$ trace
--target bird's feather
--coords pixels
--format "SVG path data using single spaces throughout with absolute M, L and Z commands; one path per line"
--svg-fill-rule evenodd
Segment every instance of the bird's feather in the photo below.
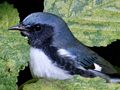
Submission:
M 80 65 L 81 65 L 87 69 L 91 69 L 95 70 L 96 68 L 94 64 L 96 63 L 97 64 L 101 67 L 101 72 L 107 74 L 112 74 L 117 73 L 117 72 L 111 64 L 103 58 L 97 54 L 96 53 L 85 46 L 78 41 L 76 41 L 76 43 L 75 47 L 66 47 L 66 51 L 67 49 L 70 53 L 71 51 L 71 54 L 76 56 L 76 59 L 75 59 L 79 66 Z M 91 68 L 92 65 L 94 68 Z
M 9 30 L 16 29 L 21 31 L 23 35 L 28 37 L 29 44 L 31 45 L 30 55 L 31 59 L 30 62 L 30 66 L 33 77 L 37 78 L 42 77 L 54 78 L 61 79 L 69 78 L 69 75 L 71 78 L 71 75 L 78 74 L 84 77 L 88 77 L 92 78 L 98 76 L 101 78 L 107 79 L 105 80 L 108 82 L 120 82 L 120 75 L 118 75 L 113 77 L 110 75 L 117 74 L 117 72 L 111 64 L 103 58 L 97 54 L 93 51 L 88 48 L 75 38 L 69 29 L 67 25 L 62 18 L 52 14 L 44 12 L 36 12 L 38 13 L 33 13 L 29 15 L 23 20 L 21 24 L 16 27 L 18 28 L 13 27 Z

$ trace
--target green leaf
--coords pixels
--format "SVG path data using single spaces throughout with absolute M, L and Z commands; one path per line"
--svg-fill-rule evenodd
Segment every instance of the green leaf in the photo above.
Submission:
M 87 89 L 92 90 L 119 90 L 120 88 L 119 89 L 120 85 L 119 84 L 115 84 L 111 85 L 112 84 L 107 84 L 104 82 L 106 81 L 97 77 L 95 78 L 90 79 L 92 78 L 84 78 L 78 75 L 74 75 L 72 79 L 60 80 L 54 79 L 50 79 L 42 78 L 37 81 L 35 82 L 37 83 L 33 83 L 30 81 L 34 81 L 32 82 L 36 81 L 34 79 L 29 81 L 32 83 L 26 83 L 23 88 L 22 88 L 18 90 L 23 90 L 21 89 L 26 90 L 89 90 Z
M 77 38 L 83 43 L 89 46 L 106 46 L 114 41 L 115 41 L 118 39 L 120 39 L 120 6 L 119 4 L 120 0 L 45 0 L 44 4 L 45 10 L 44 8 L 44 12 L 47 12 L 55 14 L 63 18 L 67 23 L 71 31 L 72 31 L 76 38 Z
M 16 9 L 13 8 L 13 5 L 11 5 L 6 2 L 2 3 L 0 3 L 0 90 L 15 90 L 15 89 L 17 90 L 17 84 L 16 86 L 17 78 L 18 74 L 20 70 L 23 70 L 27 65 L 27 61 L 29 60 L 28 56 L 29 50 L 28 51 L 29 47 L 27 44 L 27 40 L 23 37 L 21 36 L 19 31 L 12 31 L 6 30 L 12 26 L 17 25 L 19 22 L 19 15 Z

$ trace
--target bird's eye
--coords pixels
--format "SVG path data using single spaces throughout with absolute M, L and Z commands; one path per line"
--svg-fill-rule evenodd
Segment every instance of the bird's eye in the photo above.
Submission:
M 34 28 L 36 31 L 40 31 L 41 29 L 41 25 L 40 24 L 36 24 L 35 26 L 34 24 Z

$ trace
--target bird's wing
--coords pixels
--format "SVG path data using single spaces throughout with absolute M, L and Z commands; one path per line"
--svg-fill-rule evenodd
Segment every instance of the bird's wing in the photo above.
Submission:
M 94 63 L 96 63 L 102 67 L 101 72 L 108 74 L 112 74 L 119 73 L 114 69 L 113 65 L 112 65 L 107 61 L 101 57 Z
M 97 54 L 96 53 L 85 46 L 83 45 L 79 46 L 81 47 L 77 47 L 71 48 L 74 50 L 70 50 L 69 48 L 70 52 L 74 53 L 75 56 L 77 56 L 75 60 L 77 62 L 78 68 L 79 66 L 80 65 L 87 69 L 91 69 L 102 72 L 102 73 L 111 74 L 117 73 L 117 72 L 111 64 L 103 58 Z M 97 70 L 98 69 L 100 70 Z

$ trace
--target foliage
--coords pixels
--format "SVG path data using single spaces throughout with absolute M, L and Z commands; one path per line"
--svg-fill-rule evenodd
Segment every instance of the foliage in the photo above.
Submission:
M 120 6 L 119 4 L 120 0 L 45 0 L 45 4 L 44 2 L 45 7 L 44 12 L 47 12 L 55 14 L 63 18 L 67 23 L 70 29 L 73 33 L 80 41 L 88 46 L 106 46 L 117 39 L 120 39 L 120 16 Z
M 17 25 L 19 22 L 19 16 L 17 10 L 13 8 L 13 5 L 10 5 L 6 2 L 0 4 L 0 90 L 13 90 L 17 89 L 17 84 L 16 86 L 17 78 L 18 74 L 20 70 L 23 70 L 27 65 L 27 61 L 30 59 L 28 58 L 29 46 L 27 44 L 27 40 L 25 40 L 25 38 L 21 36 L 19 32 L 17 31 L 8 31 L 7 29 L 12 26 Z
M 64 19 L 67 23 L 71 30 L 77 38 L 85 44 L 89 46 L 105 46 L 116 40 L 120 38 L 120 33 L 119 26 L 120 28 L 119 21 L 119 13 L 120 9 L 119 0 L 45 0 L 45 12 L 49 12 L 58 15 Z M 16 86 L 17 78 L 18 74 L 20 70 L 24 70 L 25 66 L 27 66 L 27 62 L 29 59 L 29 45 L 27 45 L 27 40 L 23 37 L 21 36 L 19 31 L 8 31 L 7 29 L 12 26 L 17 25 L 19 22 L 19 16 L 17 10 L 12 6 L 14 5 L 10 5 L 6 2 L 2 3 L 0 3 L 0 52 L 0 90 L 17 90 L 17 84 Z M 22 85 L 23 86 L 19 89 L 28 90 L 49 90 L 80 90 L 89 90 L 87 89 L 96 90 L 106 90 L 104 89 L 111 90 L 119 90 L 120 85 L 118 84 L 106 84 L 104 80 L 97 77 L 92 79 L 88 78 L 84 78 L 79 76 L 75 76 L 71 79 L 63 80 L 50 79 L 42 78 L 36 81 L 36 83 L 34 79 L 29 82 L 29 81 Z
M 37 81 L 35 82 L 37 83 L 32 83 L 32 82 L 28 84 L 24 85 L 24 87 L 19 90 L 23 90 L 21 89 L 26 90 L 89 90 L 87 89 L 92 90 L 119 90 L 120 85 L 118 84 L 109 84 L 105 83 L 105 80 L 101 79 L 97 77 L 98 78 L 91 78 L 93 79 L 89 78 L 85 78 L 78 76 L 80 75 L 75 75 L 72 79 L 60 80 L 42 78 Z M 34 82 L 34 79 L 33 80 Z

